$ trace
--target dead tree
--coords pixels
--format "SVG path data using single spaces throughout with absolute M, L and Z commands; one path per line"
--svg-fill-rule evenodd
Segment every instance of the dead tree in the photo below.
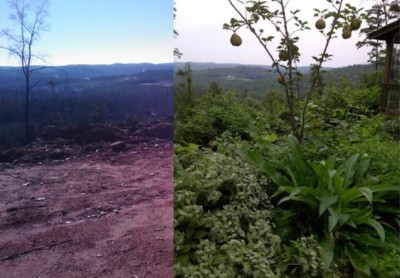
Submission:
M 48 8 L 49 4 L 48 0 L 36 0 L 32 1 L 26 0 L 9 0 L 8 4 L 11 11 L 10 19 L 15 27 L 13 30 L 7 29 L 1 30 L 0 35 L 8 40 L 6 45 L 0 45 L 1 49 L 6 50 L 13 56 L 17 58 L 20 63 L 21 68 L 23 72 L 25 84 L 25 107 L 24 111 L 25 127 L 25 137 L 28 141 L 30 137 L 30 95 L 31 91 L 38 83 L 31 84 L 31 77 L 34 72 L 44 69 L 46 67 L 33 67 L 32 62 L 39 61 L 45 65 L 44 56 L 37 52 L 33 51 L 33 47 L 40 38 L 40 34 L 45 31 L 48 31 L 49 27 L 46 23 L 45 20 L 48 14 Z

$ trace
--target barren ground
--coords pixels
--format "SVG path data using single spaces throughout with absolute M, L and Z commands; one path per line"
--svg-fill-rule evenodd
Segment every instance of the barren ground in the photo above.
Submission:
M 42 152 L 62 154 L 57 161 L 57 155 L 44 156 L 37 161 L 19 159 L 11 163 L 0 163 L 0 277 L 131 277 L 135 278 L 152 277 L 173 277 L 173 146 L 171 140 L 151 138 L 124 143 L 121 151 L 112 144 L 100 145 L 97 150 L 94 144 L 87 150 L 72 145 L 50 150 L 49 145 L 36 146 L 36 149 L 45 148 Z

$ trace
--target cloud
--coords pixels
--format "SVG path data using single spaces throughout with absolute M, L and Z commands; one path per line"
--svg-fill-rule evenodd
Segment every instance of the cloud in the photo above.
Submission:
M 231 32 L 222 29 L 223 23 L 228 22 L 231 17 L 237 17 L 235 12 L 227 0 L 176 0 L 177 16 L 175 22 L 175 28 L 179 33 L 179 37 L 175 39 L 175 45 L 183 54 L 182 61 L 208 62 L 223 62 L 254 64 L 271 64 L 271 61 L 257 41 L 255 37 L 247 30 L 242 28 L 237 32 L 243 38 L 243 44 L 239 47 L 232 47 L 229 42 Z M 301 57 L 300 65 L 309 65 L 312 61 L 311 56 L 315 56 L 322 52 L 324 45 L 324 38 L 314 27 L 315 17 L 313 8 L 317 7 L 321 9 L 328 6 L 325 1 L 301 1 L 290 1 L 291 10 L 300 9 L 301 11 L 300 16 L 308 21 L 312 30 L 299 33 L 300 39 L 299 46 L 302 54 Z M 333 60 L 327 63 L 326 66 L 342 66 L 354 64 L 361 64 L 367 62 L 367 49 L 356 50 L 355 43 L 360 39 L 357 33 L 353 33 L 352 38 L 348 40 L 338 39 L 333 41 L 328 52 L 334 55 Z M 276 35 L 276 31 L 271 29 L 271 27 L 266 27 L 264 31 L 272 35 Z M 354 0 L 349 2 L 354 5 L 361 4 L 365 7 L 365 1 Z M 276 49 L 277 42 L 271 44 L 271 49 Z

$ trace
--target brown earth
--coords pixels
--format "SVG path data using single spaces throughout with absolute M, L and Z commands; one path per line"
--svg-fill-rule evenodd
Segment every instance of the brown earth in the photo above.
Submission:
M 38 141 L 28 146 L 1 153 L 0 160 L 9 162 L 0 163 L 0 277 L 131 277 L 135 278 L 152 277 L 173 277 L 173 142 L 158 132 L 151 132 L 151 128 L 144 128 L 143 134 L 114 136 L 111 141 L 85 142 L 89 144 L 78 144 L 53 136 Z M 170 130 L 166 127 L 165 131 L 169 134 Z

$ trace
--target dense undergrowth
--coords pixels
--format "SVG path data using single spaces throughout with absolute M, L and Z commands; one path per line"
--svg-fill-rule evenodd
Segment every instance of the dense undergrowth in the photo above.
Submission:
M 175 116 L 175 277 L 400 277 L 400 250 L 399 181 L 398 172 L 400 168 L 399 123 L 397 119 L 387 117 L 379 113 L 379 74 L 370 74 L 363 77 L 360 83 L 354 84 L 344 80 L 337 84 L 327 86 L 323 94 L 313 99 L 309 106 L 304 138 L 301 145 L 290 133 L 284 101 L 279 93 L 271 91 L 258 99 L 237 97 L 234 91 L 225 92 L 213 83 L 206 94 L 196 97 L 189 107 L 184 101 L 185 90 L 176 91 Z

